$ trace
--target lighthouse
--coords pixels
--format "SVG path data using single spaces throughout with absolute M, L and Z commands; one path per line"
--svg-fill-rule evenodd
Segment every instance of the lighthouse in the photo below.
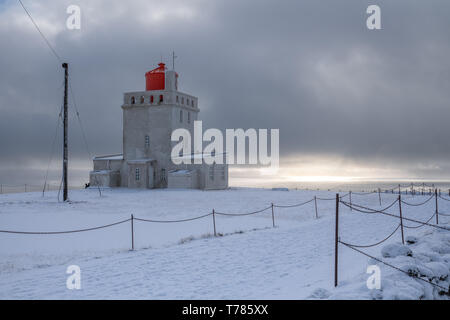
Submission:
M 173 131 L 179 128 L 187 129 L 193 136 L 194 122 L 199 119 L 198 97 L 179 91 L 178 86 L 179 74 L 173 70 L 168 70 L 165 64 L 161 62 L 158 66 L 145 73 L 145 90 L 124 93 L 122 106 L 123 114 L 123 153 L 93 158 L 93 169 L 90 173 L 90 186 L 97 186 L 139 188 L 187 188 L 210 189 L 223 189 L 228 187 L 228 164 L 207 165 L 203 163 L 195 165 L 175 165 L 171 158 L 172 148 L 176 142 L 171 142 L 171 135 Z

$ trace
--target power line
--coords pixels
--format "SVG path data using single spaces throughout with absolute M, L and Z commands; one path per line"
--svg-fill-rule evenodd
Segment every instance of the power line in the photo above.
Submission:
M 43 194 L 44 196 L 46 186 L 47 184 L 48 176 L 50 168 L 51 163 L 53 159 L 54 150 L 55 144 L 57 138 L 58 128 L 59 130 L 60 121 L 62 118 L 62 107 L 61 105 L 60 110 L 57 120 L 53 142 L 51 148 L 50 158 L 49 161 L 47 168 L 43 190 Z
M 18 1 L 24 10 L 35 27 L 47 45 L 52 52 L 58 60 L 61 64 L 62 63 L 62 59 L 61 58 L 53 47 L 40 29 L 36 22 L 34 20 L 29 12 L 24 5 L 21 0 L 18 0 Z

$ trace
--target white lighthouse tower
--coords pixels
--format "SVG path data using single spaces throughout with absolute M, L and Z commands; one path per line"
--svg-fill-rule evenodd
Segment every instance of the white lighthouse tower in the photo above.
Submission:
M 197 165 L 176 165 L 172 162 L 171 155 L 172 148 L 171 135 L 174 130 L 180 128 L 187 129 L 193 137 L 194 121 L 198 119 L 199 110 L 197 97 L 178 91 L 178 74 L 173 70 L 167 70 L 164 63 L 159 63 L 157 67 L 145 74 L 146 83 L 144 91 L 131 92 L 125 93 L 122 107 L 123 111 L 123 153 L 119 155 L 104 156 L 94 158 L 94 169 L 90 174 L 90 185 L 117 186 L 133 188 L 163 188 L 167 187 L 182 188 L 221 189 L 228 187 L 228 166 L 224 164 L 216 164 L 209 166 L 205 164 Z

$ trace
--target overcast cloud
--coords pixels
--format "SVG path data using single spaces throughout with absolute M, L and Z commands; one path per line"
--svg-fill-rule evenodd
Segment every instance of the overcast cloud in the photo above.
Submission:
M 165 1 L 37 1 L 22 0 L 60 55 L 68 61 L 72 85 L 91 151 L 97 155 L 120 153 L 122 144 L 122 93 L 144 89 L 144 74 L 158 63 L 162 54 L 164 62 L 169 63 L 172 49 L 177 55 L 176 65 L 181 90 L 199 97 L 200 116 L 205 127 L 230 128 L 280 128 L 281 165 L 292 169 L 319 161 L 381 169 L 390 167 L 412 177 L 450 178 L 450 103 L 450 1 L 367 1 L 355 0 L 335 1 L 201 0 Z M 6 183 L 41 182 L 47 166 L 62 96 L 63 70 L 36 31 L 17 1 L 0 1 L 0 180 Z M 72 113 L 70 125 L 71 156 L 74 174 L 86 180 L 90 163 L 76 119 Z M 381 6 L 382 30 L 371 31 L 366 28 L 366 8 L 370 3 Z M 65 24 L 67 18 L 66 9 L 69 4 L 80 5 L 82 15 L 81 30 L 67 30 Z M 53 166 L 53 178 L 57 180 L 61 146 L 59 135 Z M 335 172 L 338 176 L 353 173 L 342 166 L 343 173 Z

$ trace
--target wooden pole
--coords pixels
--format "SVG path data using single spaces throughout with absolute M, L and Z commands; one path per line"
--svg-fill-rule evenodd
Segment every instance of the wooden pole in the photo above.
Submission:
M 274 207 L 273 203 L 271 204 L 272 216 L 273 228 L 275 228 L 275 224 L 274 213 Z
M 381 198 L 381 191 L 379 187 L 378 190 L 379 201 L 380 207 L 382 205 Z
M 335 226 L 335 269 L 334 286 L 337 287 L 338 283 L 338 250 L 339 232 L 339 228 L 338 230 L 339 222 L 339 203 L 340 199 L 339 198 L 339 194 L 336 194 L 336 207 Z
M 438 204 L 437 189 L 435 189 L 435 210 L 436 222 L 437 226 L 439 222 L 438 217 Z
M 213 224 L 214 230 L 214 234 L 215 238 L 217 236 L 216 229 L 215 214 L 215 209 L 212 210 Z
M 398 187 L 399 191 L 398 192 L 399 196 L 401 193 L 401 187 L 399 183 Z
M 132 249 L 130 250 L 134 250 L 134 217 L 132 213 L 131 216 L 131 239 Z
M 64 108 L 63 115 L 64 113 L 63 122 L 63 137 L 64 135 L 63 142 L 63 201 L 68 201 L 68 179 L 67 181 L 68 175 L 68 64 L 63 62 L 62 66 L 64 69 Z
M 402 210 L 401 201 L 402 203 L 401 199 L 401 195 L 399 195 L 398 199 L 399 203 L 399 207 L 400 221 L 401 230 L 402 244 L 404 244 L 404 232 L 403 225 Z
M 317 198 L 318 197 L 314 196 L 315 208 L 315 216 L 317 220 L 318 218 L 318 213 L 317 202 Z

